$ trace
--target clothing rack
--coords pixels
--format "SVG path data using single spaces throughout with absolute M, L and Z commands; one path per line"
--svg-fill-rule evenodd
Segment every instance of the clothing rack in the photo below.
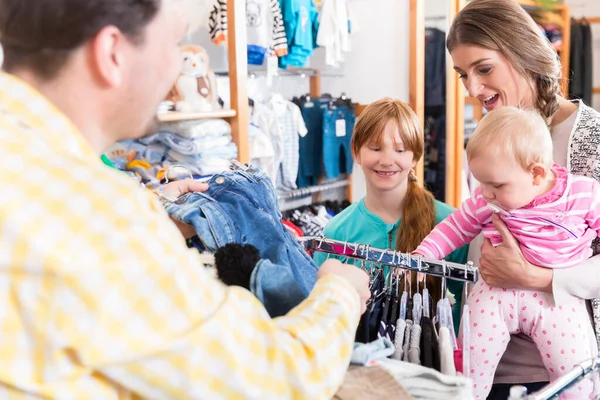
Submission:
M 600 371 L 600 358 L 595 358 L 583 362 L 577 365 L 569 372 L 554 382 L 535 392 L 530 395 L 523 397 L 524 400 L 549 400 L 553 398 L 571 385 L 593 373 Z
M 427 16 L 424 18 L 426 22 L 427 21 L 445 20 L 446 20 L 448 16 L 442 15 L 438 15 L 440 16 Z
M 384 266 L 388 266 L 400 268 L 416 272 L 421 272 L 430 275 L 465 282 L 477 282 L 479 275 L 478 268 L 474 266 L 472 262 L 461 264 L 425 258 L 418 256 L 413 256 L 408 253 L 402 253 L 392 250 L 385 250 L 371 247 L 367 245 L 343 242 L 323 237 L 304 237 L 297 240 L 308 250 L 312 250 L 357 259 L 363 260 Z
M 348 186 L 350 183 L 349 179 L 342 179 L 340 180 L 336 180 L 332 182 L 326 182 L 322 184 L 298 189 L 292 190 L 288 192 L 278 192 L 278 200 L 286 200 L 298 198 L 318 193 Z

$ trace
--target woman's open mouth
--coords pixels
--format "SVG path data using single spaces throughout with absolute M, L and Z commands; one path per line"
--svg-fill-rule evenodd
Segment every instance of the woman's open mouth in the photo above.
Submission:
M 499 96 L 498 94 L 494 94 L 494 95 L 489 96 L 482 99 L 481 100 L 484 107 L 489 111 L 495 108 L 496 104 L 498 100 Z

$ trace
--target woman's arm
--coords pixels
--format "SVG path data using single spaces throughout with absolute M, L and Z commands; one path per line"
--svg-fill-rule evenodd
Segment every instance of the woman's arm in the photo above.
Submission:
M 588 299 L 600 297 L 600 256 L 593 257 L 576 267 L 565 269 L 550 269 L 531 264 L 524 257 L 517 241 L 498 217 L 494 215 L 493 223 L 504 239 L 502 244 L 494 248 L 486 238 L 481 249 L 481 257 L 479 261 L 479 269 L 482 277 L 489 286 L 541 291 L 554 295 L 554 303 L 563 303 L 573 297 Z

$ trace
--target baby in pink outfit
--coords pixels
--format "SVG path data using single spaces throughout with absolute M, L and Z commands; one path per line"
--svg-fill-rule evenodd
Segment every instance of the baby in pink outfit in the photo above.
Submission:
M 440 260 L 456 249 L 469 242 L 481 232 L 495 245 L 502 243 L 502 237 L 492 224 L 492 215 L 496 213 L 519 242 L 525 258 L 533 264 L 550 268 L 569 268 L 592 256 L 591 242 L 600 234 L 600 184 L 593 179 L 569 174 L 567 170 L 552 162 L 552 141 L 546 123 L 536 111 L 526 111 L 511 107 L 502 107 L 488 113 L 481 121 L 467 145 L 467 157 L 470 170 L 481 185 L 461 207 L 442 222 L 426 237 L 414 253 Z M 474 392 L 477 399 L 485 399 L 490 392 L 496 368 L 507 346 L 511 334 L 521 332 L 529 335 L 536 344 L 552 381 L 571 370 L 575 364 L 593 357 L 588 330 L 582 328 L 590 323 L 584 300 L 577 300 L 570 304 L 551 305 L 544 293 L 490 287 L 481 278 L 471 292 L 467 301 L 470 309 L 470 375 L 474 382 Z M 587 399 L 594 389 L 589 379 L 567 391 L 561 398 Z

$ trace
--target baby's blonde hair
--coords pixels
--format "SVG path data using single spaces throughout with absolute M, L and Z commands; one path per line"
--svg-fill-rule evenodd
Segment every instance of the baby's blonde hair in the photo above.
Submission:
M 467 145 L 467 159 L 469 163 L 474 157 L 482 155 L 499 155 L 508 157 L 512 156 L 526 170 L 532 163 L 544 163 L 549 169 L 552 165 L 553 159 L 553 148 L 551 136 L 546 123 L 537 110 L 527 110 L 514 107 L 504 106 L 493 110 L 485 115 L 476 128 Z

